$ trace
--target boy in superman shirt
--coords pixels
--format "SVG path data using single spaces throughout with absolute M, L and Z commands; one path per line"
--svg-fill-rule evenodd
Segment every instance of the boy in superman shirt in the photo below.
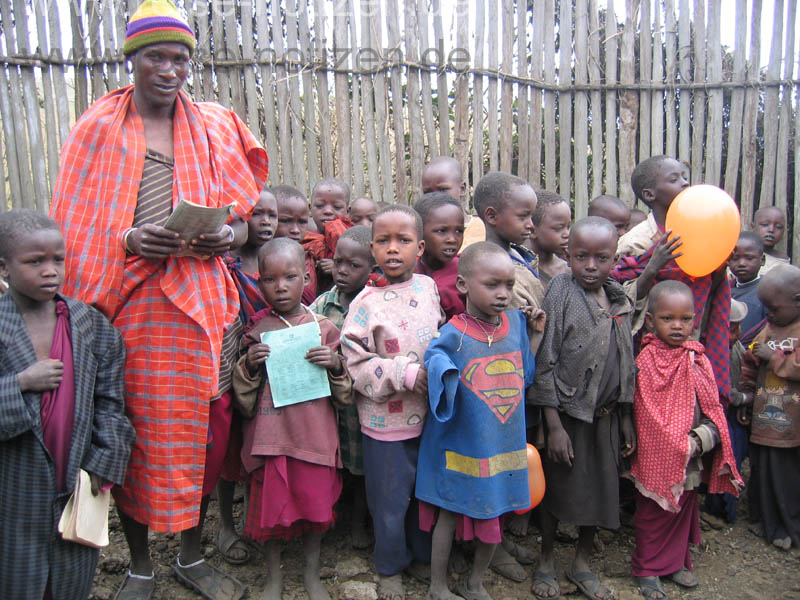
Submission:
M 477 541 L 477 547 L 471 573 L 459 582 L 458 595 L 464 598 L 491 598 L 483 585 L 483 577 L 502 535 L 501 518 L 504 513 L 529 506 L 523 397 L 527 386 L 532 382 L 535 368 L 534 353 L 544 325 L 544 311 L 531 309 L 527 325 L 524 313 L 505 310 L 511 298 L 514 280 L 514 266 L 508 254 L 496 244 L 480 242 L 467 248 L 461 257 L 456 285 L 467 297 L 466 311 L 453 317 L 425 352 L 425 365 L 428 370 L 430 406 L 421 440 L 415 494 L 420 501 L 420 524 L 423 529 L 433 529 L 433 545 L 429 599 L 454 600 L 447 586 L 447 565 L 453 538 Z

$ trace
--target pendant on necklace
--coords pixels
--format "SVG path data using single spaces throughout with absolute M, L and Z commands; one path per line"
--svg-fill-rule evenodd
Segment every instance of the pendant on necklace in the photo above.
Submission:
M 493 341 L 493 335 L 488 335 L 487 338 L 488 344 L 488 346 L 490 349 Z

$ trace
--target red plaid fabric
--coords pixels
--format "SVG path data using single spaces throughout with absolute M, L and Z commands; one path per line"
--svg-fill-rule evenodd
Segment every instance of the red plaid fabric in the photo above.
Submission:
M 131 225 L 138 198 L 146 148 L 143 123 L 132 99 L 133 85 L 108 94 L 91 106 L 74 127 L 62 152 L 62 161 L 50 213 L 63 228 L 67 249 L 65 292 L 99 308 L 122 333 L 126 346 L 126 410 L 137 433 L 124 487 L 115 491 L 118 506 L 135 519 L 159 531 L 181 531 L 198 523 L 208 429 L 209 400 L 217 393 L 219 357 L 224 329 L 237 317 L 239 306 L 237 289 L 221 257 L 208 260 L 171 257 L 160 263 L 125 255 L 120 236 Z M 256 202 L 269 172 L 266 152 L 234 113 L 216 104 L 193 103 L 182 92 L 176 101 L 174 119 L 174 164 L 173 203 L 185 199 L 208 207 L 235 203 L 234 215 L 246 219 Z
M 325 230 L 324 234 L 317 232 L 307 232 L 304 240 L 302 244 L 307 255 L 311 257 L 315 262 L 325 258 L 332 259 L 339 239 L 344 232 L 354 225 L 347 217 L 337 217 L 337 218 L 325 224 Z
M 680 347 L 671 347 L 652 334 L 646 334 L 643 340 L 641 352 L 635 361 L 639 370 L 634 402 L 634 412 L 638 443 L 636 453 L 632 459 L 631 473 L 640 492 L 657 502 L 666 510 L 678 512 L 688 463 L 690 459 L 688 433 L 692 428 L 695 406 L 695 402 L 699 403 L 702 413 L 713 421 L 719 431 L 720 445 L 714 450 L 711 469 L 703 470 L 703 478 L 708 484 L 710 493 L 730 493 L 737 495 L 743 484 L 733 456 L 726 418 L 718 399 L 714 384 L 715 378 L 708 360 L 705 358 L 703 345 L 695 341 L 687 341 Z
M 694 278 L 686 274 L 672 261 L 659 272 L 656 278 L 656 282 L 664 280 L 678 280 L 689 286 L 693 292 L 695 304 L 695 328 L 701 324 L 706 307 L 710 305 L 710 312 L 705 331 L 701 335 L 701 341 L 705 348 L 705 355 L 711 363 L 718 389 L 720 400 L 727 406 L 730 388 L 729 365 L 729 323 L 731 294 L 728 282 L 725 278 L 716 289 L 710 303 L 709 298 L 712 286 L 712 276 Z M 611 276 L 621 283 L 637 278 L 643 271 L 652 256 L 654 247 L 641 255 L 621 257 Z

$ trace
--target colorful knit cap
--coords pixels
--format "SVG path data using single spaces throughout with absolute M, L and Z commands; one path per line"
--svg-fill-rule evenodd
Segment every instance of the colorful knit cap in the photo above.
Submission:
M 126 37 L 123 47 L 123 54 L 127 56 L 148 45 L 167 42 L 177 42 L 186 45 L 193 54 L 196 45 L 196 41 L 193 31 L 181 16 L 177 8 L 171 0 L 145 0 L 131 17 L 127 26 Z

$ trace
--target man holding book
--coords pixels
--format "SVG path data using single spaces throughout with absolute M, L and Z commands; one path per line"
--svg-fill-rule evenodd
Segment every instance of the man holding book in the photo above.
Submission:
M 65 292 L 99 308 L 122 333 L 127 349 L 125 382 L 127 413 L 137 432 L 125 485 L 113 491 L 131 553 L 131 565 L 118 598 L 149 598 L 155 586 L 147 539 L 148 529 L 182 532 L 180 553 L 173 567 L 179 579 L 208 598 L 239 598 L 243 591 L 239 582 L 204 563 L 200 541 L 207 496 L 215 485 L 214 452 L 226 450 L 227 440 L 214 439 L 208 427 L 230 382 L 218 367 L 224 362 L 225 332 L 238 319 L 238 292 L 220 256 L 246 236 L 245 220 L 256 203 L 269 171 L 266 152 L 236 114 L 214 103 L 194 103 L 181 89 L 189 73 L 195 35 L 170 0 L 145 0 L 130 19 L 122 51 L 133 65 L 135 84 L 109 93 L 89 108 L 76 123 L 64 148 L 51 213 L 64 229 L 67 247 Z M 213 209 L 232 205 L 230 218 L 218 229 L 187 238 L 193 224 L 177 231 L 166 226 L 171 213 L 182 201 Z

